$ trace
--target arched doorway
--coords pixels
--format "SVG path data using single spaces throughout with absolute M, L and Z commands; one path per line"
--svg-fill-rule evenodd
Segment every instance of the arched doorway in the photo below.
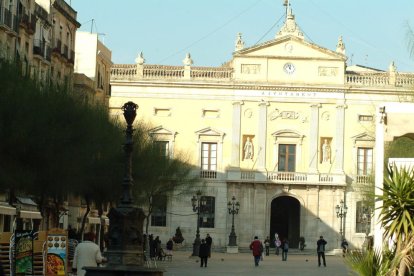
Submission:
M 296 198 L 289 196 L 281 196 L 276 198 L 271 202 L 270 227 L 270 237 L 274 238 L 274 234 L 278 232 L 280 239 L 286 238 L 288 239 L 290 248 L 298 247 L 300 234 L 300 202 Z

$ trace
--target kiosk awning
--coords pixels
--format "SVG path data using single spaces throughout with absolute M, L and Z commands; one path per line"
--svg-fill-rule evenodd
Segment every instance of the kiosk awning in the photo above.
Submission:
M 5 215 L 16 215 L 16 208 L 9 205 L 0 205 L 0 214 Z
M 37 219 L 42 219 L 41 213 L 36 211 L 32 211 L 22 210 L 20 212 L 20 218 Z

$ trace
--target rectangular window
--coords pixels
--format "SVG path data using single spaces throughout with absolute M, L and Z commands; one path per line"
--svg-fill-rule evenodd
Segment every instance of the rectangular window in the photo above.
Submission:
M 372 174 L 373 160 L 373 149 L 371 148 L 358 148 L 357 157 L 357 175 L 370 175 Z
M 296 145 L 288 144 L 281 144 L 279 145 L 278 166 L 278 171 L 293 172 L 295 172 L 296 154 Z
M 358 201 L 356 207 L 356 233 L 364 233 L 369 234 L 371 227 L 371 208 L 363 201 Z
M 153 207 L 153 211 L 151 215 L 151 226 L 165 227 L 166 225 L 166 221 L 167 201 L 167 197 L 165 196 L 160 196 L 157 201 L 157 202 Z
M 203 178 L 216 178 L 217 172 L 217 143 L 202 143 L 201 158 L 201 173 L 200 177 Z
M 155 143 L 156 149 L 158 154 L 159 152 L 159 156 L 167 158 L 169 158 L 169 142 L 167 141 L 155 141 Z
M 215 208 L 215 197 L 207 196 L 202 196 L 201 198 L 200 213 L 200 227 L 203 228 L 214 228 Z

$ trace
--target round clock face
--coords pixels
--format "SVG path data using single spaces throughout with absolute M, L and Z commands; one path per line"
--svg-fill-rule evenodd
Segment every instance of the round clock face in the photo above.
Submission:
M 295 66 L 291 63 L 286 63 L 283 68 L 284 68 L 284 71 L 288 74 L 293 74 L 295 71 Z

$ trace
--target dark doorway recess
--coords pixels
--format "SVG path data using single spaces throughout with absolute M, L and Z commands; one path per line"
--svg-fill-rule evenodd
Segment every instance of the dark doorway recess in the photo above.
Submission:
M 288 196 L 281 196 L 274 199 L 271 204 L 270 221 L 270 237 L 274 240 L 274 234 L 278 233 L 280 239 L 287 238 L 289 242 L 289 248 L 298 248 L 300 233 L 300 202 L 295 198 Z

